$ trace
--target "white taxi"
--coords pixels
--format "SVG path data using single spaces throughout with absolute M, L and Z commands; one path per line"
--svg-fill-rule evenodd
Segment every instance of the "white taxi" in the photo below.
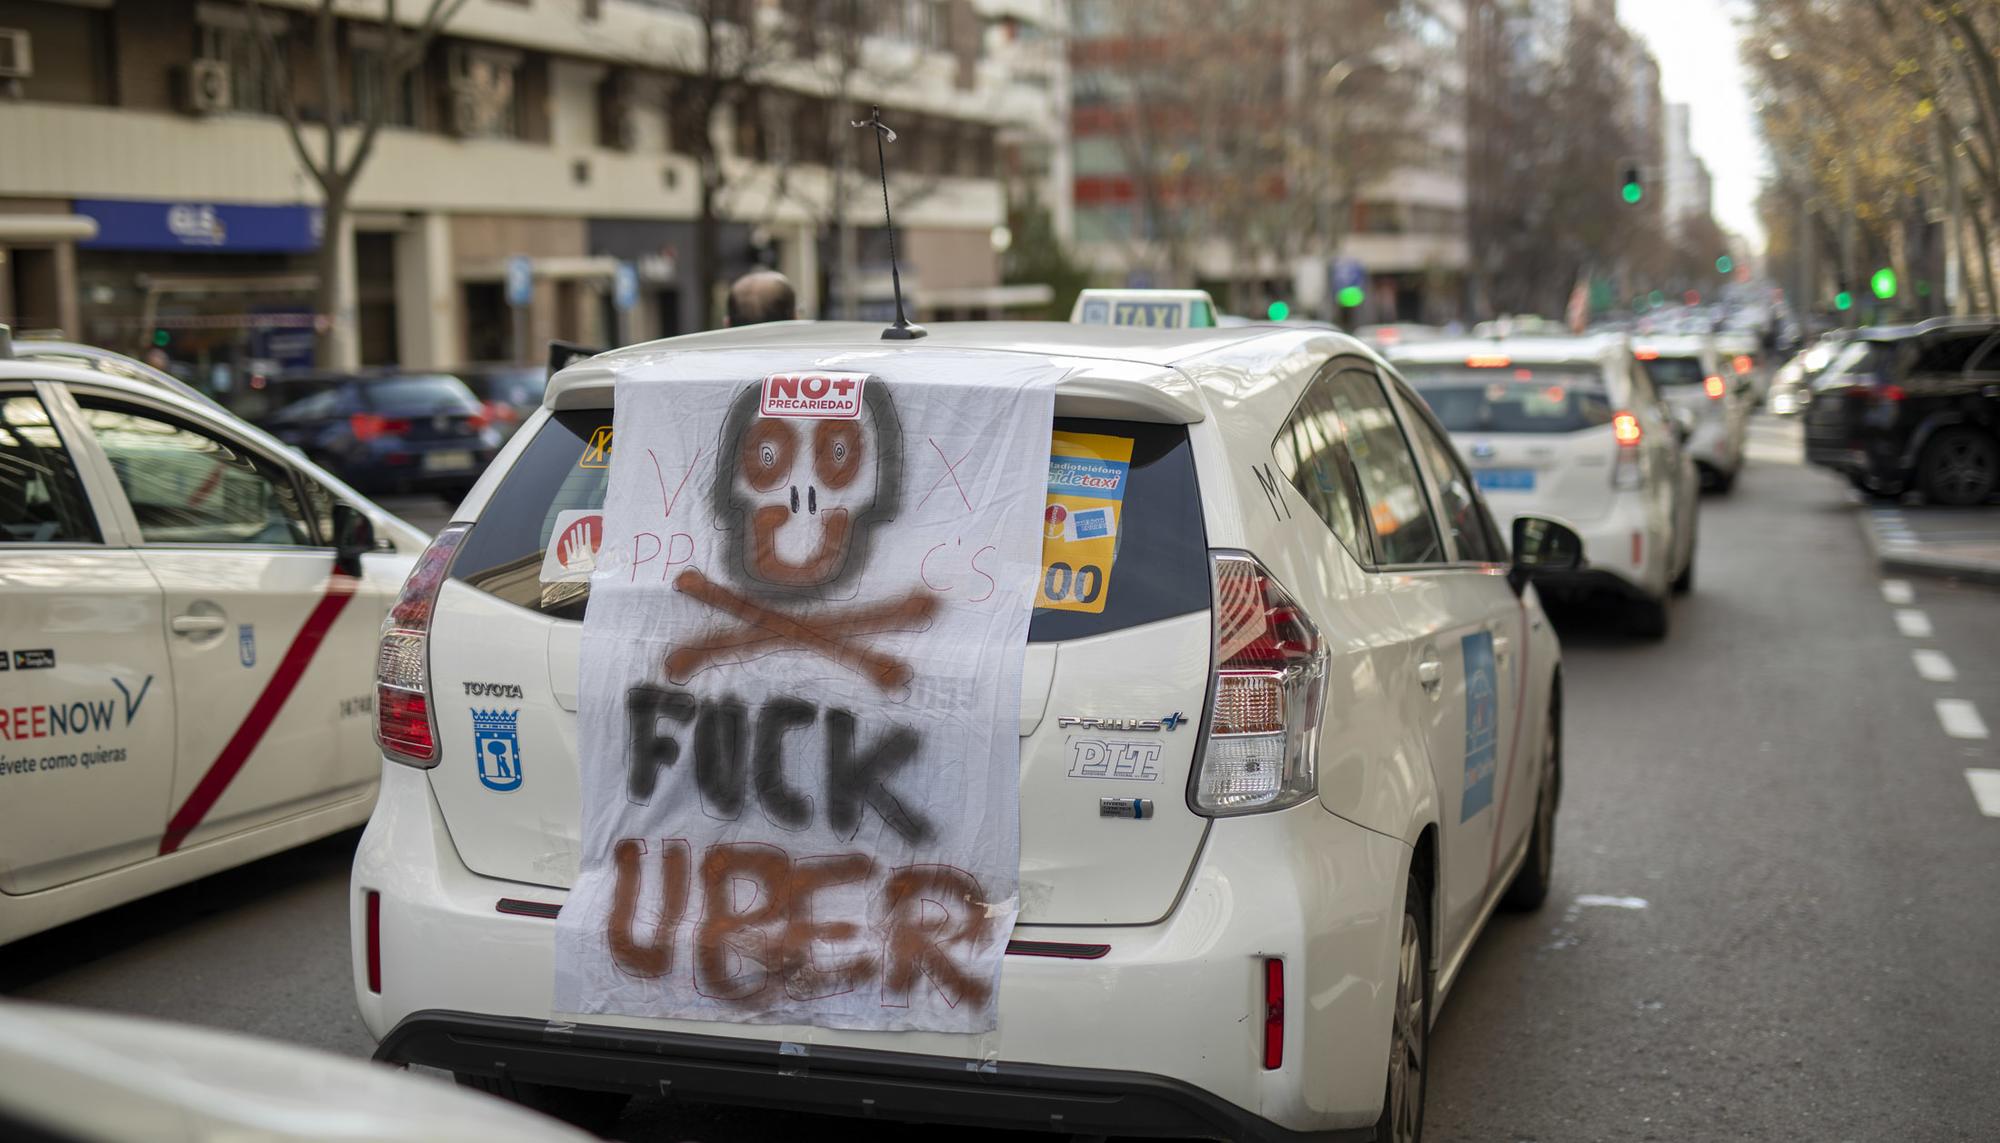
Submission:
M 1629 623 L 1638 634 L 1659 638 L 1668 630 L 1670 595 L 1692 589 L 1699 492 L 1696 471 L 1680 441 L 1686 430 L 1621 335 L 1582 338 L 1542 337 L 1410 344 L 1392 350 L 1391 360 L 1438 416 L 1470 463 L 1475 481 L 1503 516 L 1545 512 L 1569 522 L 1583 535 L 1590 566 L 1581 573 L 1547 573 L 1541 580 L 1544 590 L 1608 592 L 1626 600 Z
M 1380 360 L 1352 337 L 1305 328 L 1159 329 L 992 323 L 934 326 L 922 341 L 885 342 L 873 325 L 795 322 L 628 347 L 569 367 L 419 562 L 385 630 L 378 707 L 385 760 L 381 800 L 357 853 L 350 897 L 356 998 L 383 1061 L 445 1068 L 471 1084 L 604 1127 L 633 1093 L 909 1120 L 1104 1134 L 1346 1140 L 1420 1138 L 1431 1023 L 1492 911 L 1539 905 L 1550 887 L 1561 758 L 1561 650 L 1524 571 L 1580 566 L 1576 533 L 1550 519 L 1517 519 L 1513 557 L 1441 425 Z M 558 1006 L 559 931 L 594 899 L 579 898 L 588 816 L 651 799 L 654 778 L 591 803 L 592 766 L 637 767 L 674 707 L 632 706 L 635 731 L 584 725 L 595 659 L 582 622 L 613 563 L 579 577 L 609 487 L 639 488 L 667 518 L 734 493 L 737 466 L 785 464 L 793 429 L 742 413 L 745 441 L 770 428 L 763 453 L 726 448 L 689 464 L 613 438 L 614 407 L 680 357 L 753 390 L 773 361 L 800 376 L 870 360 L 883 375 L 911 353 L 952 373 L 1027 366 L 1059 373 L 1050 425 L 1047 511 L 1034 450 L 1032 519 L 1048 522 L 1039 591 L 1090 607 L 1036 606 L 1027 631 L 1018 715 L 1019 911 L 998 961 L 994 1030 L 971 1035 L 761 1019 L 673 1018 Z M 899 533 L 959 504 L 950 468 L 967 445 L 925 442 L 910 464 L 895 523 Z M 761 526 L 827 512 L 845 459 L 836 433 L 806 475 L 756 510 Z M 1056 482 L 1073 480 L 1071 441 L 1097 441 L 1122 511 L 1059 511 Z M 905 947 L 870 925 L 827 922 L 814 962 L 874 965 Z M 590 988 L 655 977 L 683 989 L 689 923 L 659 919 L 649 969 L 605 971 Z M 758 745 L 758 795 L 768 808 L 786 783 L 783 755 Z M 1073 568 L 1060 557 L 1073 523 L 1104 549 L 1098 563 Z M 685 765 L 657 779 L 675 806 L 695 805 Z M 596 732 L 627 756 L 579 759 L 579 738 Z M 693 757 L 703 773 L 728 745 L 701 729 Z M 756 668 L 780 686 L 805 660 L 781 655 Z M 647 910 L 686 909 L 672 888 L 649 891 Z M 745 938 L 718 955 L 769 965 Z M 646 552 L 648 574 L 675 550 L 672 537 Z M 1012 737 L 1016 713 L 1009 693 L 997 712 Z M 1098 737 L 1122 740 L 1109 767 Z
M 1657 390 L 1688 429 L 1685 450 L 1695 464 L 1703 486 L 1723 495 L 1732 490 L 1744 464 L 1749 413 L 1755 398 L 1752 358 L 1739 354 L 1726 359 L 1714 339 L 1706 336 L 1649 337 L 1636 342 L 1633 352 Z
M 116 354 L 60 343 L 12 342 L 0 326 L 0 705 L 0 943 L 347 828 L 366 819 L 374 799 L 378 756 L 372 746 L 372 653 L 383 612 L 426 538 L 272 439 L 162 374 Z

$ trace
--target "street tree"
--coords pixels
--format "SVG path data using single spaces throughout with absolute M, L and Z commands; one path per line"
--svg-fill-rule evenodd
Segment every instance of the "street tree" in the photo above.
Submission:
M 277 103 L 293 153 L 321 193 L 323 235 L 319 248 L 315 313 L 321 322 L 315 357 L 323 367 L 352 368 L 359 364 L 358 332 L 351 306 L 355 291 L 355 256 L 346 226 L 353 190 L 375 147 L 376 141 L 411 73 L 422 66 L 432 42 L 467 0 L 428 0 L 412 24 L 399 17 L 397 0 L 386 0 L 379 18 L 357 15 L 335 0 L 319 0 L 310 17 L 310 38 L 280 37 L 274 29 L 290 21 L 290 14 L 271 12 L 257 0 L 249 0 L 249 9 L 278 98 Z M 376 92 L 349 91 L 343 100 L 343 75 L 342 26 L 376 25 L 382 45 Z M 317 114 L 310 117 L 299 108 L 296 62 L 309 63 L 318 97 Z

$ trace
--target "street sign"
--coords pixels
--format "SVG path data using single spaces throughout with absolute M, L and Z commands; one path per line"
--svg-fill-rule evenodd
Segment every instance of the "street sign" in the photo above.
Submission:
M 516 255 L 507 259 L 505 281 L 507 305 L 518 308 L 527 306 L 532 302 L 534 287 L 532 259 L 524 255 Z
M 639 276 L 634 264 L 621 260 L 617 265 L 614 273 L 612 299 L 615 308 L 621 312 L 633 309 L 639 300 Z

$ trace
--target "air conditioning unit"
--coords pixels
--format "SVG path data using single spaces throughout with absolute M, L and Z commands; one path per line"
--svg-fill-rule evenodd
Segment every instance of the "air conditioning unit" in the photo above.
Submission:
M 196 59 L 179 72 L 179 99 L 182 110 L 192 115 L 208 115 L 229 111 L 233 107 L 231 73 L 228 63 L 220 60 Z
M 33 72 L 31 36 L 25 29 L 0 28 L 0 79 L 15 80 L 32 78 Z

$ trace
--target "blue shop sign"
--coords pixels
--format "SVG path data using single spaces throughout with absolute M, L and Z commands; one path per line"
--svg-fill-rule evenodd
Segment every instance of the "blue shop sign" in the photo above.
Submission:
M 300 205 L 256 205 L 176 201 L 78 200 L 74 202 L 74 212 L 94 219 L 99 226 L 96 237 L 77 243 L 83 249 L 128 250 L 213 250 L 242 253 L 303 253 L 318 250 L 324 225 L 320 208 Z

